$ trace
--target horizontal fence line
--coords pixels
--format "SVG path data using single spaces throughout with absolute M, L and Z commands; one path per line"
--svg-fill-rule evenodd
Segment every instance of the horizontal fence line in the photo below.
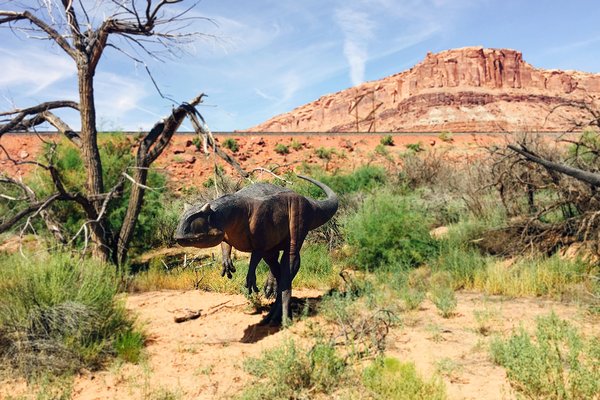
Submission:
M 433 132 L 341 132 L 247 132 L 225 131 L 216 131 L 211 134 L 218 136 L 254 136 L 258 135 L 271 136 L 379 136 L 383 135 L 402 136 L 438 136 L 443 133 L 449 133 L 454 136 L 476 135 L 481 136 L 511 136 L 525 134 L 547 135 L 558 136 L 568 134 L 579 134 L 582 132 L 547 132 L 541 131 L 537 132 L 449 132 L 445 131 Z M 45 135 L 53 135 L 59 133 L 55 131 L 33 132 L 22 132 L 17 131 L 5 133 L 9 135 L 34 135 L 38 134 Z M 116 132 L 110 131 L 97 133 L 101 134 L 115 134 L 134 135 L 146 133 L 148 131 L 120 131 Z M 178 131 L 174 135 L 193 135 L 197 133 L 192 131 Z

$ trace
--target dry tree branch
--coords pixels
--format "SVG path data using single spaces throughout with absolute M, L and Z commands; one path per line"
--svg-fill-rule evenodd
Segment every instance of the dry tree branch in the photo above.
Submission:
M 76 60 L 77 56 L 75 50 L 63 36 L 57 31 L 45 22 L 28 11 L 19 12 L 4 10 L 0 10 L 0 24 L 10 23 L 22 20 L 26 20 L 33 24 L 45 32 L 48 37 L 54 41 L 72 58 Z

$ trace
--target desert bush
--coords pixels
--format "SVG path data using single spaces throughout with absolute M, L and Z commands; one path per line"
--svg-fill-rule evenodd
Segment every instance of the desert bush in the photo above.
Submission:
M 550 257 L 539 257 L 517 259 L 510 266 L 503 262 L 489 263 L 485 269 L 481 269 L 476 272 L 473 284 L 473 288 L 489 294 L 499 294 L 511 296 L 549 296 L 559 299 L 579 299 L 584 300 L 597 290 L 598 281 L 592 278 L 598 274 L 598 267 L 579 259 L 569 260 L 555 255 Z
M 410 198 L 395 195 L 386 190 L 369 195 L 356 213 L 348 218 L 344 227 L 344 232 L 347 242 L 354 249 L 352 260 L 359 269 L 373 270 L 385 266 L 400 266 L 405 267 L 416 266 L 426 261 L 436 253 L 436 244 L 429 234 L 429 221 L 423 210 L 414 206 Z
M 235 153 L 236 152 L 239 150 L 239 145 L 236 139 L 232 138 L 226 138 L 228 139 L 224 140 L 222 146 L 230 150 Z
M 280 346 L 264 351 L 260 357 L 247 359 L 244 363 L 244 369 L 258 379 L 249 388 L 243 392 L 240 398 L 245 399 L 281 399 L 302 398 L 309 395 L 313 396 L 320 393 L 326 394 L 337 388 L 342 382 L 346 369 L 346 364 L 337 354 L 335 348 L 331 344 L 318 341 L 309 349 L 300 348 L 294 341 L 290 340 Z
M 444 385 L 440 379 L 435 377 L 427 381 L 422 378 L 417 372 L 414 363 L 403 363 L 393 357 L 378 358 L 370 365 L 365 368 L 362 381 L 366 388 L 369 389 L 375 399 L 406 400 L 416 400 L 420 399 L 441 400 L 447 398 Z
M 386 146 L 392 146 L 394 145 L 394 141 L 392 135 L 384 135 L 380 140 L 380 144 Z
M 496 338 L 491 344 L 492 361 L 506 368 L 510 383 L 520 395 L 529 398 L 558 399 L 593 399 L 600 393 L 600 342 L 599 338 L 586 339 L 567 321 L 562 320 L 553 313 L 537 320 L 535 334 L 531 335 L 522 327 L 516 331 L 507 339 Z
M 275 152 L 281 155 L 289 154 L 289 146 L 280 143 L 275 146 Z
M 128 360 L 135 361 L 136 357 L 129 356 L 139 351 L 143 343 L 142 335 L 134 330 L 132 321 L 127 315 L 123 304 L 115 300 L 118 281 L 112 268 L 87 259 L 78 260 L 65 252 L 52 255 L 30 255 L 26 258 L 15 256 L 4 257 L 0 262 L 0 357 L 3 366 L 25 376 L 30 377 L 45 373 L 56 375 L 75 372 L 81 368 L 98 369 L 111 357 L 121 353 Z M 129 336 L 139 338 L 134 342 L 124 339 Z
M 345 173 L 325 174 L 323 170 L 313 168 L 305 172 L 332 188 L 336 194 L 341 195 L 360 192 L 369 192 L 386 184 L 388 174 L 382 167 L 371 165 L 363 165 L 349 173 Z M 313 198 L 318 198 L 323 197 L 323 192 L 312 184 L 299 182 L 301 183 L 298 188 L 299 192 Z
M 445 132 L 441 132 L 438 136 L 438 138 L 444 142 L 450 143 L 454 141 L 452 132 L 447 131 L 443 131 Z
M 417 142 L 419 143 L 415 143 L 407 144 L 406 147 L 409 151 L 416 152 L 414 153 L 424 151 L 423 147 L 421 142 Z
M 336 150 L 333 148 L 320 147 L 316 149 L 315 150 L 315 154 L 316 154 L 318 158 L 329 161 L 334 156 L 332 155 L 336 154 Z
M 166 177 L 156 170 L 150 170 L 147 185 L 155 189 L 146 191 L 144 198 L 144 203 L 137 221 L 131 245 L 132 253 L 138 253 L 160 244 L 163 240 L 161 225 L 171 216 L 164 216 L 164 205 L 173 201 L 173 195 L 165 188 L 166 182 Z M 127 167 L 134 164 L 134 156 L 132 152 L 133 139 L 120 134 L 106 134 L 99 137 L 101 159 L 103 166 L 103 176 L 105 187 L 109 188 L 114 186 L 123 171 L 133 174 Z M 46 145 L 42 156 L 44 164 L 47 158 L 52 158 L 67 190 L 76 193 L 82 191 L 85 186 L 86 177 L 82 159 L 79 150 L 65 139 L 61 139 L 55 149 L 50 145 Z M 72 237 L 81 227 L 86 218 L 79 205 L 73 202 L 55 202 L 49 208 L 54 215 L 56 220 L 61 222 L 67 237 Z M 108 217 L 107 222 L 111 232 L 119 232 L 126 210 L 132 183 L 127 181 L 122 196 L 110 201 L 107 210 Z M 51 178 L 48 174 L 31 174 L 28 182 L 39 198 L 43 198 L 56 191 Z M 39 224 L 36 229 L 43 232 L 44 228 Z M 80 244 L 84 239 L 79 238 Z
M 291 146 L 293 150 L 298 151 L 302 149 L 303 146 L 304 145 L 295 139 L 293 139 L 290 146 Z

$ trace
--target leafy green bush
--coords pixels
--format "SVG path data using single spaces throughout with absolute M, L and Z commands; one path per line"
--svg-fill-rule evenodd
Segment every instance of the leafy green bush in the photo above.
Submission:
M 387 135 L 383 137 L 382 137 L 380 141 L 380 144 L 386 146 L 392 146 L 394 145 L 394 141 L 392 135 Z
M 298 151 L 303 148 L 303 144 L 298 141 L 295 139 L 292 140 L 291 146 L 293 150 Z
M 433 378 L 428 381 L 423 380 L 417 372 L 414 363 L 403 363 L 396 359 L 391 357 L 376 359 L 376 360 L 363 371 L 363 383 L 369 390 L 373 392 L 375 399 L 396 400 L 418 400 L 422 399 L 435 400 L 439 400 L 446 399 L 445 387 L 439 378 Z
M 166 176 L 154 170 L 149 170 L 147 185 L 155 189 L 145 191 L 144 203 L 137 221 L 131 245 L 133 250 L 138 252 L 143 251 L 161 244 L 164 239 L 164 225 L 166 219 L 171 220 L 174 216 L 172 212 L 169 216 L 164 215 L 164 204 L 170 204 L 173 200 L 172 195 L 164 189 L 166 182 Z M 118 134 L 107 134 L 99 136 L 101 160 L 102 158 L 104 184 L 107 189 L 113 187 L 123 172 L 134 174 L 128 168 L 134 164 L 133 144 L 131 138 Z M 59 143 L 53 156 L 56 166 L 67 189 L 72 192 L 84 192 L 86 177 L 82 159 L 79 150 L 67 141 L 62 139 Z M 70 238 L 79 230 L 86 218 L 79 205 L 73 202 L 54 202 L 50 208 L 54 213 L 57 220 L 62 222 L 67 234 Z M 123 195 L 109 202 L 107 214 L 108 225 L 111 232 L 119 232 L 126 210 L 131 189 L 131 183 L 127 181 Z M 54 185 L 49 174 L 33 174 L 30 184 L 39 197 L 43 198 L 55 192 Z M 52 149 L 47 145 L 44 157 L 48 157 Z
M 250 374 L 261 380 L 255 382 L 241 394 L 241 399 L 282 399 L 301 398 L 309 395 L 313 396 L 320 393 L 329 393 L 340 385 L 346 369 L 346 364 L 336 353 L 335 348 L 330 344 L 318 342 L 308 351 L 297 346 L 291 339 L 279 347 L 264 351 L 260 358 L 251 358 L 245 361 L 244 368 Z
M 535 335 L 533 337 L 521 328 L 506 340 L 496 338 L 491 345 L 491 353 L 494 362 L 506 368 L 508 378 L 515 389 L 526 398 L 561 399 L 589 399 L 596 398 L 600 392 L 600 341 L 597 337 L 587 341 L 572 325 L 553 314 L 537 319 Z
M 282 155 L 289 154 L 289 146 L 285 145 L 280 143 L 275 146 L 275 152 Z
M 80 368 L 96 369 L 102 366 L 108 358 L 117 354 L 126 348 L 129 354 L 138 353 L 143 343 L 140 333 L 133 330 L 132 321 L 127 315 L 123 304 L 114 300 L 117 293 L 117 280 L 113 268 L 88 260 L 78 260 L 65 252 L 52 255 L 31 256 L 27 259 L 17 255 L 5 257 L 0 261 L 0 359 L 2 364 L 26 376 L 35 376 L 43 372 L 57 375 L 76 372 Z M 123 345 L 125 336 L 133 336 L 139 338 L 136 342 Z M 135 361 L 135 357 L 126 356 L 128 360 Z
M 341 195 L 358 192 L 367 192 L 385 185 L 388 175 L 382 167 L 371 165 L 364 165 L 349 173 L 338 173 L 331 175 L 326 174 L 320 169 L 312 169 L 306 172 L 309 175 L 329 186 L 336 194 Z M 312 198 L 319 198 L 324 196 L 322 190 L 312 184 L 303 182 L 293 189 L 300 193 L 308 196 Z
M 436 243 L 429 234 L 429 222 L 423 210 L 413 206 L 410 198 L 397 196 L 388 191 L 382 191 L 368 196 L 356 213 L 347 219 L 344 230 L 348 244 L 353 248 L 353 260 L 359 268 L 371 270 L 384 266 L 398 266 L 409 267 L 416 266 L 426 261 L 436 253 Z
M 223 143 L 223 147 L 224 147 L 230 150 L 235 153 L 236 152 L 239 150 L 239 145 L 236 140 L 237 139 L 231 138 L 227 138 Z

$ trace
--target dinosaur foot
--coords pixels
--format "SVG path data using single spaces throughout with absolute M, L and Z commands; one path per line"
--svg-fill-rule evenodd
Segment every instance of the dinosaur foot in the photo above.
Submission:
M 265 325 L 274 326 L 281 326 L 282 320 L 282 311 L 281 302 L 275 301 L 277 302 L 273 303 L 269 312 L 259 323 L 260 326 L 267 326 Z
M 274 298 L 277 291 L 277 283 L 275 278 L 270 274 L 265 282 L 263 289 L 263 291 L 265 298 L 269 299 Z

